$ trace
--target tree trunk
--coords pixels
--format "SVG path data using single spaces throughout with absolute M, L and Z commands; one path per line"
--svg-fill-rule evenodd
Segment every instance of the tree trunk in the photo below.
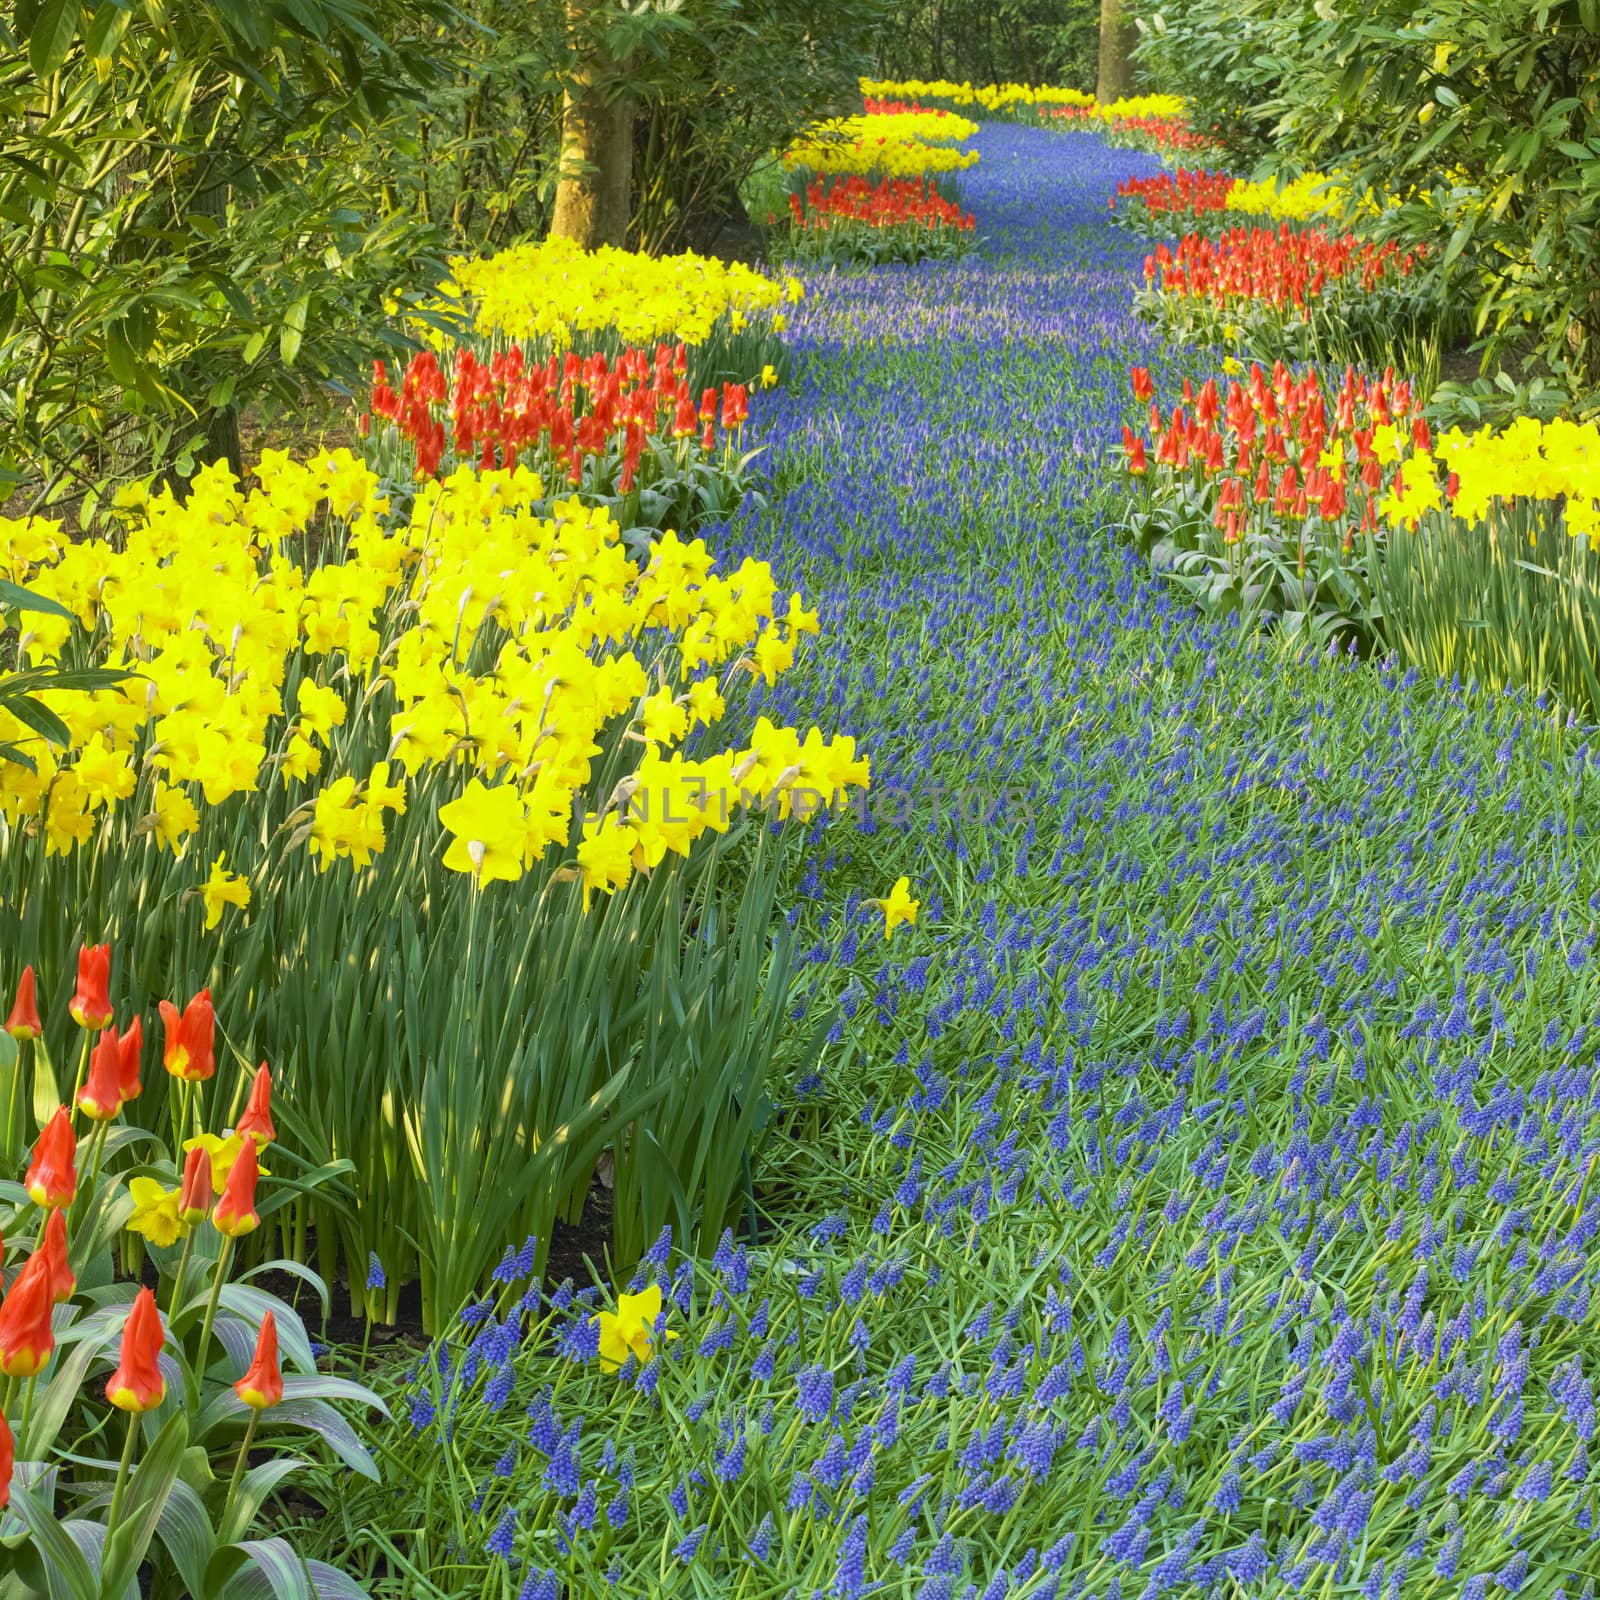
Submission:
M 1132 0 L 1101 0 L 1098 65 L 1096 98 L 1103 103 L 1127 96 L 1131 87 L 1132 71 L 1131 50 L 1137 33 L 1130 13 Z
M 575 65 L 563 102 L 560 171 L 550 232 L 571 238 L 587 249 L 603 245 L 623 246 L 631 211 L 633 104 L 623 90 L 616 64 L 606 58 L 595 27 L 606 0 L 568 0 L 569 41 Z

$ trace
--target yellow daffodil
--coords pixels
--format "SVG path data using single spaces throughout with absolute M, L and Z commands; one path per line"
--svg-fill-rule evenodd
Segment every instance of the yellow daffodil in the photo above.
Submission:
M 225 868 L 226 853 L 220 853 L 212 865 L 207 880 L 200 890 L 206 908 L 205 929 L 209 931 L 218 926 L 224 906 L 232 905 L 244 910 L 250 905 L 250 887 L 243 875 L 230 873 Z
M 129 1180 L 128 1189 L 135 1206 L 125 1226 L 131 1231 L 140 1234 L 152 1244 L 163 1247 L 172 1245 L 185 1231 L 179 1216 L 179 1188 L 167 1189 L 152 1177 L 136 1176 Z
M 886 939 L 892 936 L 897 926 L 904 924 L 915 924 L 920 907 L 920 902 L 910 897 L 908 877 L 901 877 L 894 884 L 887 899 L 877 902 L 884 914 Z
M 243 1149 L 246 1135 L 231 1133 L 224 1136 L 208 1133 L 203 1133 L 184 1141 L 182 1148 L 186 1152 L 203 1147 L 210 1158 L 213 1189 L 217 1197 L 222 1194 L 234 1164 Z M 259 1175 L 267 1176 L 266 1168 L 258 1166 Z
M 639 1294 L 619 1294 L 616 1312 L 602 1311 L 591 1318 L 591 1324 L 599 1329 L 599 1356 L 602 1371 L 610 1373 L 619 1370 L 631 1355 L 642 1367 L 655 1357 L 655 1324 L 661 1315 L 663 1299 L 659 1285 L 653 1283 Z M 663 1333 L 668 1343 L 679 1338 L 675 1331 L 669 1329 Z

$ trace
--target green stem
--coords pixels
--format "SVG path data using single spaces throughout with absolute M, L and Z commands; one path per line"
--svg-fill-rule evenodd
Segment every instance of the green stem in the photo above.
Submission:
M 183 1285 L 192 1251 L 195 1229 L 199 1224 L 190 1226 L 185 1236 L 184 1245 L 177 1268 L 172 1293 L 169 1301 L 168 1314 L 169 1323 L 176 1315 L 182 1302 Z
M 210 1293 L 201 1328 L 195 1364 L 197 1385 L 203 1383 L 206 1358 L 211 1330 L 234 1243 L 232 1237 L 225 1237 L 217 1262 Z
M 4 1133 L 4 1153 L 9 1165 L 14 1163 L 22 1131 L 16 1127 L 19 1107 L 19 1090 L 24 1071 L 24 1063 L 31 1059 L 32 1040 L 21 1040 L 18 1045 L 17 1057 L 13 1072 L 8 1101 Z
M 252 1444 L 261 1410 L 252 1406 L 245 1434 L 242 1439 L 230 1479 L 218 1524 L 219 1531 L 226 1527 L 234 1499 L 245 1468 L 248 1453 Z
M 17 1434 L 17 1450 L 26 1457 L 31 1414 L 38 1375 L 34 1374 L 28 1378 L 24 1392 L 21 1420 Z
M 122 1502 L 130 1467 L 139 1426 L 139 1414 L 129 1412 L 127 1433 L 109 1511 L 106 1529 L 106 1541 L 108 1545 L 118 1525 Z

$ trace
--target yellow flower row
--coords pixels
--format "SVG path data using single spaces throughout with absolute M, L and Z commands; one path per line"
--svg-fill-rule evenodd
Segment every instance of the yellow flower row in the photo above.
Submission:
M 675 750 L 695 727 L 718 721 L 733 673 L 753 672 L 770 683 L 793 662 L 800 637 L 818 626 L 796 594 L 779 607 L 770 568 L 751 559 L 722 576 L 702 541 L 661 535 L 641 571 L 608 511 L 569 499 L 543 514 L 543 484 L 527 468 L 479 473 L 467 467 L 423 486 L 408 519 L 393 522 L 375 474 L 343 449 L 301 464 L 268 450 L 248 494 L 222 465 L 202 470 L 182 505 L 166 490 L 133 510 L 124 540 L 68 542 L 53 522 L 0 520 L 0 574 L 65 604 L 97 642 L 96 659 L 140 674 L 114 690 L 51 692 L 43 696 L 71 733 L 62 750 L 0 712 L 0 736 L 26 749 L 36 769 L 0 761 L 0 838 L 42 832 L 48 854 L 86 846 L 114 816 L 179 854 L 207 808 L 281 784 L 289 793 L 291 830 L 323 871 L 344 858 L 363 868 L 383 849 L 393 819 L 407 816 L 408 783 L 439 773 L 452 793 L 437 812 L 452 837 L 444 863 L 486 881 L 519 877 L 550 848 L 572 847 L 585 891 L 612 891 L 759 800 L 785 815 L 802 789 L 827 798 L 868 782 L 852 741 L 758 724 L 750 745 L 691 762 Z M 28 612 L 17 659 L 35 665 L 62 659 L 72 630 L 66 620 Z M 636 756 L 623 783 L 607 794 L 591 793 L 596 760 L 624 729 Z M 249 894 L 218 862 L 207 890 L 209 922 Z M 322 560 L 297 560 L 314 526 Z M 350 763 L 346 747 L 380 753 Z
M 909 177 L 962 170 L 977 162 L 979 154 L 952 148 L 978 132 L 977 124 L 962 118 L 928 113 L 900 113 L 831 119 L 811 126 L 782 155 L 783 166 L 791 170 L 803 168 L 817 173 L 880 174 L 892 177 Z
M 1373 443 L 1381 459 L 1400 461 L 1396 485 L 1380 508 L 1391 526 L 1415 527 L 1424 513 L 1448 507 L 1453 517 L 1471 524 L 1484 519 L 1493 504 L 1525 500 L 1548 502 L 1565 501 L 1565 522 L 1569 535 L 1586 537 L 1600 548 L 1600 424 L 1522 417 L 1502 429 L 1484 429 L 1468 434 L 1456 428 L 1440 437 L 1430 451 L 1388 429 L 1379 429 Z
M 782 307 L 803 297 L 803 287 L 792 277 L 779 282 L 747 266 L 693 253 L 656 257 L 605 247 L 588 252 L 567 238 L 552 237 L 541 242 L 517 245 L 484 259 L 452 259 L 452 281 L 440 287 L 447 306 L 458 305 L 469 328 L 482 336 L 546 340 L 559 349 L 572 343 L 574 334 L 614 330 L 626 344 L 649 344 L 666 339 L 694 346 L 705 342 L 723 318 L 735 334 L 756 318 L 768 318 L 776 331 L 783 331 Z
M 1094 95 L 1068 88 L 1007 83 L 975 86 L 969 82 L 956 83 L 946 80 L 877 80 L 861 78 L 860 92 L 867 98 L 944 103 L 960 106 L 974 106 L 993 113 L 1024 106 L 1088 108 L 1095 119 L 1110 121 L 1119 119 L 1176 118 L 1183 116 L 1186 104 L 1179 96 L 1160 94 L 1124 97 L 1108 102 L 1097 102 Z
M 862 78 L 859 85 L 862 95 L 871 98 L 945 101 L 957 105 L 976 105 L 991 112 L 1017 105 L 1055 105 L 1088 106 L 1094 103 L 1094 96 L 1072 89 L 1011 83 L 973 86 L 970 82 L 955 83 L 948 80 L 877 80 Z

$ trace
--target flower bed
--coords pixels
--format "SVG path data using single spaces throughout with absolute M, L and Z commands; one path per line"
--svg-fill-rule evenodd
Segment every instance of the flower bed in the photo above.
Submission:
M 301 465 L 269 452 L 250 493 L 208 468 L 181 504 L 165 490 L 133 513 L 122 537 L 69 544 L 52 523 L 0 523 L 0 570 L 73 614 L 33 616 L 8 648 L 20 668 L 58 662 L 126 667 L 140 675 L 112 689 L 48 691 L 61 742 L 7 719 L 0 733 L 33 763 L 0 762 L 0 890 L 40 970 L 59 970 L 70 928 L 45 910 L 71 902 L 85 925 L 121 938 L 158 904 L 168 935 L 142 943 L 134 986 L 192 992 L 226 969 L 224 1022 L 232 1036 L 249 1021 L 299 1107 L 289 1140 L 306 1160 L 354 1159 L 362 1179 L 344 1205 L 304 1197 L 297 1226 L 313 1226 L 329 1277 L 343 1256 L 354 1294 L 370 1251 L 383 1253 L 394 1289 L 420 1273 L 426 1304 L 454 1305 L 508 1243 L 582 1198 L 602 1147 L 617 1146 L 616 1247 L 624 1259 L 675 1192 L 697 1208 L 708 1200 L 702 1121 L 725 1124 L 719 1160 L 737 1163 L 742 1146 L 725 1135 L 749 1114 L 787 997 L 787 958 L 736 939 L 685 949 L 676 935 L 687 905 L 709 927 L 725 914 L 720 884 L 746 814 L 788 815 L 798 790 L 812 809 L 867 779 L 850 743 L 756 721 L 743 744 L 710 739 L 751 676 L 773 683 L 817 621 L 755 561 L 721 575 L 703 543 L 664 533 L 640 564 L 605 507 L 550 499 L 534 471 L 461 469 L 419 486 L 405 515 L 392 516 L 376 475 L 344 451 Z M 754 851 L 743 903 L 771 906 L 777 847 Z M 641 970 L 674 1002 L 664 1015 L 637 1000 Z M 706 1217 L 733 1202 L 721 1176 Z M 493 885 L 524 882 L 513 906 Z M 501 1106 L 490 1127 L 468 1108 Z
M 871 180 L 857 175 L 831 180 L 813 177 L 799 193 L 789 193 L 789 230 L 784 246 L 788 253 L 803 258 L 853 262 L 921 259 L 929 256 L 958 254 L 972 242 L 975 218 L 962 210 L 959 201 L 927 178 Z
M 1214 238 L 1188 233 L 1173 247 L 1162 241 L 1144 261 L 1145 288 L 1137 299 L 1140 312 L 1167 335 L 1197 344 L 1224 343 L 1263 359 L 1318 357 L 1338 361 L 1369 345 L 1381 346 L 1435 316 L 1430 288 L 1412 275 L 1424 252 L 1419 248 L 1403 252 L 1394 241 L 1378 244 L 1349 235 L 1332 235 L 1322 228 L 1296 231 L 1283 224 L 1277 229 L 1236 227 Z
M 369 417 L 386 421 L 369 445 L 369 457 L 390 482 L 446 476 L 458 463 L 476 461 L 484 470 L 522 465 L 588 503 L 609 507 L 627 534 L 637 529 L 690 531 L 703 520 L 729 513 L 747 493 L 756 494 L 749 470 L 753 454 L 739 449 L 749 401 L 745 384 L 726 383 L 694 395 L 687 381 L 688 358 L 685 346 L 660 344 L 653 353 L 626 348 L 613 360 L 601 351 L 581 359 L 572 351 L 529 364 L 519 344 L 481 361 L 469 346 L 456 349 L 446 370 L 430 350 L 411 358 L 395 391 L 382 364 L 376 368 Z

